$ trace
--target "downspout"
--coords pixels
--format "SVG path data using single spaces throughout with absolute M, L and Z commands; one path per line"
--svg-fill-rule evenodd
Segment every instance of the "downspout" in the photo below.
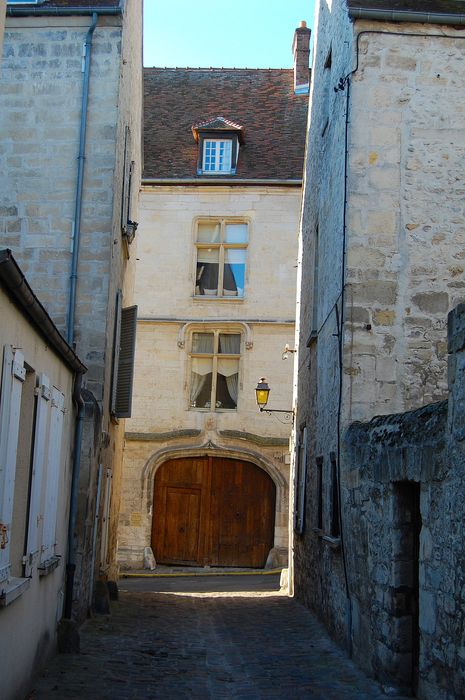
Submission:
M 75 380 L 73 394 L 73 400 L 77 407 L 78 412 L 76 419 L 71 488 L 70 503 L 70 508 L 68 530 L 68 545 L 66 571 L 64 614 L 65 619 L 71 619 L 73 598 L 74 579 L 76 564 L 75 528 L 76 524 L 80 470 L 82 438 L 85 406 L 81 391 L 83 373 L 77 373 Z
M 93 13 L 92 22 L 86 34 L 84 63 L 84 73 L 79 144 L 78 166 L 75 205 L 74 231 L 73 240 L 67 334 L 68 343 L 72 346 L 74 338 L 74 323 L 76 300 L 77 271 L 79 248 L 82 202 L 86 134 L 90 77 L 90 67 L 92 40 L 98 19 L 97 13 Z M 77 515 L 83 429 L 85 405 L 81 392 L 82 384 L 82 374 L 78 374 L 74 385 L 73 400 L 77 407 L 73 460 L 68 531 L 68 550 L 67 557 L 64 613 L 65 619 L 71 619 L 72 613 L 74 581 L 76 565 L 75 531 Z
M 79 254 L 83 186 L 85 155 L 85 147 L 88 111 L 92 39 L 98 20 L 98 15 L 95 11 L 92 16 L 92 22 L 87 32 L 84 48 L 84 74 L 82 96 L 78 162 L 74 218 L 74 227 L 72 243 L 72 255 L 68 312 L 67 339 L 69 344 L 73 345 L 74 335 L 74 327 L 76 300 L 77 276 L 77 270 Z

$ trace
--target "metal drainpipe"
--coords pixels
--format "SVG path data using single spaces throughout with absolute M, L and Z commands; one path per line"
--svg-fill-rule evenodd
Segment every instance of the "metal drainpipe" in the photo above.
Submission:
M 76 550 L 74 533 L 76 524 L 77 512 L 82 440 L 85 405 L 81 394 L 82 380 L 83 375 L 80 373 L 76 375 L 73 393 L 73 400 L 77 406 L 78 412 L 76 420 L 72 475 L 70 502 L 70 508 L 68 530 L 68 546 L 66 572 L 64 615 L 65 619 L 71 619 L 72 613 L 73 594 L 74 584 L 74 577 L 76 566 Z
M 87 123 L 90 76 L 91 51 L 93 34 L 97 24 L 98 19 L 98 15 L 95 11 L 92 16 L 92 22 L 87 32 L 84 48 L 85 52 L 84 61 L 84 75 L 82 95 L 81 118 L 80 129 L 78 162 L 73 235 L 69 301 L 68 310 L 67 341 L 72 346 L 74 337 L 74 326 L 76 299 L 77 275 L 77 270 L 79 254 L 82 200 L 85 154 L 85 147 Z
M 98 20 L 97 12 L 92 14 L 92 22 L 87 32 L 85 42 L 84 73 L 79 144 L 78 167 L 76 191 L 74 229 L 68 315 L 67 340 L 72 346 L 74 338 L 74 321 L 76 300 L 77 270 L 79 247 L 81 217 L 87 119 L 90 76 L 90 66 L 92 39 Z M 77 515 L 83 429 L 85 405 L 81 394 L 82 380 L 82 374 L 78 374 L 76 378 L 73 394 L 73 398 L 78 410 L 76 421 L 70 501 L 70 509 L 68 529 L 68 548 L 66 574 L 64 615 L 66 619 L 71 619 L 72 613 L 74 582 L 76 562 L 75 530 Z

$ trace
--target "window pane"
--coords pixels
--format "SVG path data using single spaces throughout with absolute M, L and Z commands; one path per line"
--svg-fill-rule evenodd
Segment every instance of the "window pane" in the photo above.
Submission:
M 225 225 L 225 243 L 244 243 L 248 242 L 248 225 L 245 223 L 229 223 Z
M 219 253 L 219 248 L 212 248 L 206 249 L 198 248 L 196 279 L 196 286 L 195 295 L 217 296 L 218 287 Z
M 199 222 L 197 232 L 197 241 L 203 243 L 219 243 L 220 237 L 220 224 L 217 222 Z
M 240 354 L 240 348 L 241 334 L 219 334 L 219 347 L 218 352 L 221 354 Z M 224 360 L 225 362 L 229 362 L 229 360 Z
M 193 370 L 198 368 L 194 363 L 191 374 L 190 399 L 190 408 L 211 408 L 212 372 L 204 374 L 199 374 Z M 209 361 L 211 364 L 212 360 L 201 359 L 200 362 L 204 363 Z M 193 358 L 193 363 L 195 359 L 200 359 L 198 358 Z
M 218 368 L 216 392 L 215 404 L 216 408 L 233 409 L 237 407 L 238 391 L 238 378 L 239 360 L 234 360 L 218 359 Z
M 223 296 L 235 296 L 242 297 L 244 294 L 246 251 L 243 249 L 225 249 L 225 256 L 224 272 L 223 285 Z
M 196 354 L 212 354 L 214 349 L 214 333 L 193 333 L 192 342 L 192 352 Z M 200 372 L 199 368 L 197 371 Z

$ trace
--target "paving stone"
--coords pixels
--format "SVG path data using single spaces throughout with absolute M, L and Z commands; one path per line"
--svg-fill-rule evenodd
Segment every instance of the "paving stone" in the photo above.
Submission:
M 81 655 L 57 655 L 37 680 L 30 695 L 30 700 L 139 700 L 161 699 L 166 700 L 278 700 L 290 697 L 294 700 L 379 700 L 384 697 L 378 684 L 366 678 L 328 637 L 323 627 L 309 611 L 294 600 L 277 592 L 206 594 L 182 594 L 124 591 L 112 605 L 112 615 L 89 619 L 81 629 Z

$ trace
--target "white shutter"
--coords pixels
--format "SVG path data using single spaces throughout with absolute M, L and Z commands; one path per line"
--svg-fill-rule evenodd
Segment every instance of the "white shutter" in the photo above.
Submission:
M 51 392 L 49 378 L 42 373 L 38 378 L 38 382 L 36 390 L 36 405 L 31 480 L 29 506 L 28 528 L 25 565 L 25 577 L 32 576 L 32 570 L 38 559 L 40 548 L 40 532 L 43 519 L 43 492 L 46 468 L 47 446 L 47 436 L 49 424 Z
M 0 582 L 6 580 L 10 573 L 10 559 L 11 523 L 12 519 L 17 450 L 19 430 L 22 386 L 26 375 L 24 367 L 24 357 L 19 350 L 13 352 L 12 346 L 5 346 L 4 351 L 0 405 Z
M 42 544 L 40 561 L 43 563 L 55 555 L 55 551 L 58 499 L 60 476 L 60 468 L 62 449 L 62 436 L 64 413 L 64 395 L 54 387 L 52 391 L 51 413 L 48 446 L 46 479 Z

